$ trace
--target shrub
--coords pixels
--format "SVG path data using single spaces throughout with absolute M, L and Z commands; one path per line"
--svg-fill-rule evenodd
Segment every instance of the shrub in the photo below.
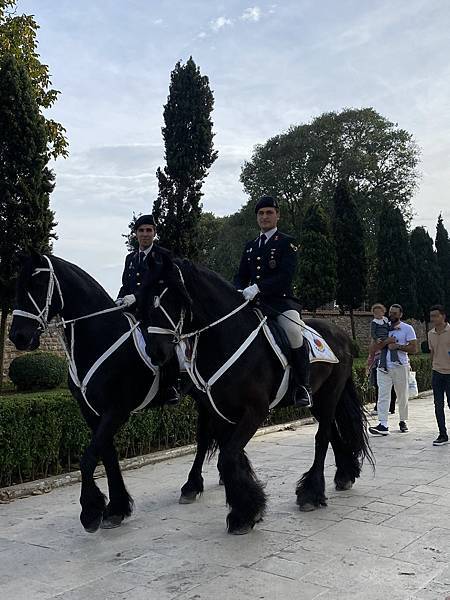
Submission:
M 421 352 L 424 354 L 429 354 L 430 352 L 430 350 L 429 345 L 427 340 L 425 340 L 421 342 Z
M 352 356 L 355 358 L 359 358 L 361 354 L 361 352 L 359 344 L 357 340 L 353 340 L 352 338 L 351 342 L 351 346 Z
M 9 377 L 16 386 L 19 391 L 25 391 L 51 389 L 60 386 L 67 376 L 67 364 L 65 359 L 53 353 L 39 351 L 23 355 L 14 359 L 11 363 L 9 369 Z

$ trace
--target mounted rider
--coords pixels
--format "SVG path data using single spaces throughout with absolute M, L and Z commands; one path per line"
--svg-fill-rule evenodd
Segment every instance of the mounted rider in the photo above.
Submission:
M 270 196 L 262 196 L 255 206 L 255 212 L 260 233 L 258 237 L 246 243 L 238 271 L 234 280 L 235 287 L 241 290 L 246 300 L 255 300 L 255 304 L 268 316 L 274 317 L 287 336 L 291 349 L 291 361 L 296 385 L 294 405 L 308 407 L 312 405 L 312 393 L 309 381 L 310 364 L 308 347 L 303 337 L 299 312 L 294 309 L 292 299 L 292 283 L 297 263 L 296 248 L 292 237 L 278 231 L 277 226 L 280 216 L 280 210 L 277 200 Z
M 131 312 L 136 313 L 136 308 L 139 304 L 140 289 L 151 275 L 150 270 L 161 263 L 163 255 L 170 255 L 170 251 L 155 243 L 156 231 L 156 225 L 153 215 L 141 215 L 135 222 L 134 230 L 139 246 L 138 250 L 130 253 L 126 256 L 124 269 L 122 277 L 122 284 L 115 304 L 122 306 Z M 174 404 L 179 401 L 178 383 L 179 372 L 177 360 L 166 366 L 161 373 L 160 394 L 165 403 Z M 143 336 L 147 335 L 143 329 Z

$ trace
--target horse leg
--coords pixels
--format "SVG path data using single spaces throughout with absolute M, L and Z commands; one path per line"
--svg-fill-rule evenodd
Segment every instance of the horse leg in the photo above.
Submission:
M 359 476 L 360 468 L 358 459 L 354 454 L 352 450 L 342 439 L 335 423 L 333 423 L 331 430 L 331 443 L 335 457 L 336 469 L 336 473 L 334 479 L 336 490 L 341 491 L 348 490 L 352 488 L 356 478 Z
M 179 504 L 189 504 L 195 502 L 198 495 L 203 493 L 204 487 L 204 483 L 202 473 L 202 469 L 210 444 L 211 438 L 208 429 L 208 415 L 207 411 L 200 402 L 198 402 L 197 439 L 197 446 L 195 458 L 193 464 L 189 473 L 187 482 L 182 486 Z
M 348 378 L 336 408 L 336 420 L 333 424 L 331 441 L 335 455 L 337 471 L 334 478 L 336 490 L 347 490 L 351 488 L 355 481 L 360 475 L 362 464 L 365 457 L 374 466 L 373 456 L 370 449 L 367 433 L 367 424 L 363 406 L 355 388 L 352 378 Z
M 129 517 L 133 510 L 134 503 L 126 488 L 121 472 L 116 449 L 112 439 L 109 443 L 105 443 L 102 455 L 102 458 L 108 480 L 109 502 L 103 513 L 103 519 L 101 525 L 101 529 L 110 529 L 120 526 L 125 517 Z
M 94 472 L 100 458 L 107 442 L 112 439 L 118 427 L 110 413 L 106 413 L 99 418 L 96 418 L 93 424 L 93 436 L 80 461 L 80 467 L 82 479 L 81 486 L 80 503 L 82 508 L 80 516 L 80 520 L 86 531 L 91 533 L 97 531 L 101 523 L 106 506 L 106 499 L 104 495 L 97 486 L 94 480 Z
M 336 382 L 335 378 L 327 380 L 314 396 L 314 405 L 319 423 L 318 430 L 315 437 L 315 454 L 313 464 L 309 471 L 303 474 L 296 487 L 297 503 L 302 511 L 311 511 L 322 506 L 327 506 L 325 491 L 325 487 L 324 468 L 326 456 L 331 436 L 331 429 L 334 421 L 336 405 L 340 397 L 346 380 Z
M 245 447 L 255 433 L 258 427 L 263 421 L 266 415 L 248 411 L 234 429 L 228 440 L 221 443 L 218 465 L 225 487 L 226 500 L 231 509 L 227 517 L 227 524 L 228 532 L 234 534 L 247 534 L 264 515 L 266 506 L 266 496 L 263 486 L 254 473 L 252 466 L 244 450 Z

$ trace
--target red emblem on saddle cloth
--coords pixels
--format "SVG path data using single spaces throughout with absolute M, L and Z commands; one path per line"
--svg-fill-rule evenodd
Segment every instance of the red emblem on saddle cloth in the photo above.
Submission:
M 318 338 L 314 338 L 313 341 L 316 348 L 319 352 L 324 352 L 326 348 L 325 347 L 322 341 Z

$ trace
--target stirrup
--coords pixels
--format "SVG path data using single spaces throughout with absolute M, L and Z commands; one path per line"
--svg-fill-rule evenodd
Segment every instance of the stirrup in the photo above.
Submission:
M 312 392 L 309 386 L 300 385 L 295 389 L 294 402 L 294 406 L 301 408 L 312 408 Z M 303 394 L 300 396 L 300 392 Z

